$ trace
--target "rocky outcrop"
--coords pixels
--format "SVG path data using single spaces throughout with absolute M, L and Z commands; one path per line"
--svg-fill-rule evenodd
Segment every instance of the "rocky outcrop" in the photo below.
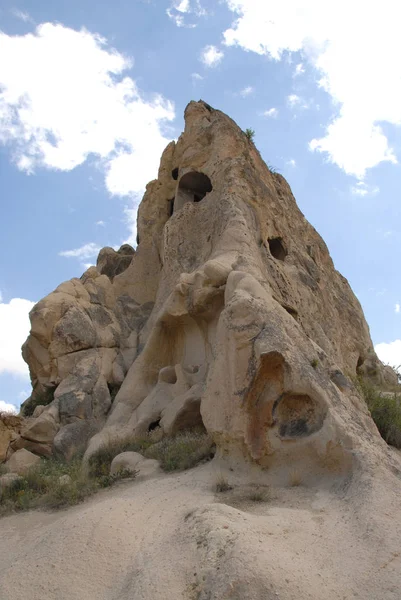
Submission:
M 26 440 L 47 444 L 68 457 L 90 440 L 87 455 L 112 436 L 141 435 L 158 426 L 166 436 L 188 427 L 204 427 L 214 437 L 219 453 L 279 469 L 283 462 L 307 461 L 317 469 L 348 470 L 357 456 L 361 459 L 372 438 L 380 448 L 380 438 L 366 408 L 350 378 L 362 370 L 380 383 L 395 382 L 397 377 L 376 358 L 363 312 L 346 279 L 336 272 L 325 243 L 300 212 L 286 180 L 268 169 L 256 148 L 231 119 L 203 102 L 191 102 L 185 112 L 186 126 L 177 143 L 171 142 L 162 155 L 158 179 L 149 183 L 138 212 L 138 246 L 135 252 L 125 245 L 117 252 L 109 248 L 101 250 L 97 264 L 80 278 L 64 283 L 31 310 L 32 331 L 22 351 L 30 369 L 34 392 L 48 386 L 55 387 L 54 400 L 37 419 L 53 424 L 46 439 L 25 435 Z M 41 424 L 29 429 L 42 430 Z

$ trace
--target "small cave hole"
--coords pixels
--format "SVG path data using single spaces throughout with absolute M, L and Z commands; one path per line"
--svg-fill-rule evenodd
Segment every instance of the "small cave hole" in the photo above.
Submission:
M 283 307 L 287 312 L 289 314 L 296 320 L 298 320 L 298 311 L 294 308 L 288 305 L 282 305 Z
M 153 431 L 159 427 L 160 427 L 160 420 L 161 420 L 160 418 L 155 421 L 151 422 L 148 427 L 148 432 L 149 432 Z
M 210 178 L 203 173 L 195 171 L 191 171 L 182 176 L 180 180 L 176 197 L 175 208 L 177 210 L 183 207 L 187 203 L 201 202 L 207 193 L 211 192 L 213 188 Z
M 174 205 L 175 197 L 171 198 L 173 199 L 168 200 L 168 214 L 170 218 L 173 214 L 174 210 Z
M 178 179 L 179 169 L 177 168 L 175 168 L 173 169 L 171 174 L 173 179 L 176 180 Z
M 275 237 L 273 238 L 269 238 L 268 241 L 270 252 L 275 259 L 282 261 L 284 261 L 288 253 L 281 237 Z

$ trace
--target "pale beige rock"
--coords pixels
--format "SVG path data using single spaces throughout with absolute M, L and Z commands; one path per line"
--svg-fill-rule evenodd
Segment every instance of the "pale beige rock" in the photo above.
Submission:
M 16 473 L 22 475 L 27 472 L 31 468 L 37 466 L 41 461 L 40 457 L 35 455 L 31 452 L 25 449 L 20 449 L 15 452 L 7 462 L 5 466 L 10 473 Z
M 134 473 L 137 472 L 137 477 L 146 478 L 159 474 L 161 472 L 158 460 L 148 459 L 144 458 L 141 454 L 129 451 L 130 452 L 125 452 L 118 455 L 112 461 L 110 469 L 110 475 L 116 475 L 119 471 L 128 470 Z
M 63 486 L 67 486 L 71 484 L 72 482 L 72 481 L 71 477 L 67 474 L 60 476 L 58 482 L 59 480 L 59 484 Z
M 283 469 L 290 460 L 305 461 L 312 473 L 333 467 L 345 473 L 358 465 L 380 460 L 386 449 L 371 420 L 365 404 L 351 381 L 358 373 L 383 386 L 395 384 L 394 373 L 377 360 L 360 304 L 345 279 L 335 269 L 324 242 L 300 212 L 285 178 L 269 170 L 254 145 L 230 118 L 203 102 L 190 102 L 185 112 L 185 130 L 176 143 L 171 141 L 163 153 L 157 179 L 149 183 L 138 211 L 138 249 L 124 246 L 117 252 L 107 247 L 100 252 L 96 270 L 93 266 L 80 278 L 65 283 L 35 306 L 31 313 L 32 331 L 24 348 L 34 386 L 59 385 L 55 393 L 60 428 L 53 445 L 67 457 L 91 438 L 86 457 L 108 439 L 124 433 L 142 435 L 158 426 L 169 436 L 183 428 L 204 427 L 214 438 L 220 455 L 231 456 L 273 469 Z
M 59 426 L 49 412 L 42 412 L 37 418 L 31 419 L 25 423 L 24 427 L 21 430 L 21 437 L 27 440 L 34 442 L 46 444 L 50 444 L 53 440 L 59 428 Z

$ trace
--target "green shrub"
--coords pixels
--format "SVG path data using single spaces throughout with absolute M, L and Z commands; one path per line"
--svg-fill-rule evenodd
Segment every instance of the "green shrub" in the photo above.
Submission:
M 267 502 L 270 498 L 269 493 L 267 489 L 259 490 L 261 489 L 257 489 L 253 491 L 252 491 L 249 497 L 249 499 L 253 502 Z
M 54 508 L 76 504 L 89 495 L 94 493 L 99 487 L 98 482 L 88 480 L 83 474 L 81 468 L 81 455 L 69 463 L 53 458 L 43 459 L 38 467 L 31 468 L 23 477 L 16 480 L 8 487 L 4 488 L 0 495 L 0 514 L 40 507 Z M 63 475 L 69 475 L 70 482 L 66 484 L 60 483 L 59 479 Z
M 89 475 L 93 478 L 101 478 L 109 475 L 111 463 L 118 454 L 129 451 L 140 452 L 142 455 L 153 443 L 150 436 L 145 438 L 136 438 L 131 436 L 123 439 L 113 441 L 108 444 L 103 445 L 89 458 Z
M 383 439 L 390 445 L 401 448 L 401 395 L 396 393 L 391 394 L 390 396 L 384 395 L 371 384 L 359 377 L 358 386 L 366 402 L 372 417 Z
M 250 128 L 247 128 L 244 133 L 248 140 L 253 142 L 254 140 L 255 132 L 256 131 Z
M 37 406 L 42 405 L 46 406 L 50 404 L 54 399 L 54 395 L 56 387 L 51 388 L 46 388 L 46 390 L 42 392 L 33 392 L 30 398 L 21 405 L 21 412 L 23 416 L 27 417 L 32 416 L 34 411 Z
M 213 453 L 213 444 L 211 438 L 204 432 L 194 430 L 179 433 L 175 436 L 164 438 L 160 441 L 154 441 L 151 435 L 140 438 L 131 437 L 111 442 L 100 447 L 89 459 L 89 473 L 92 478 L 109 476 L 111 463 L 118 454 L 129 451 L 138 452 L 146 457 L 158 460 L 163 470 L 167 472 L 192 468 L 200 462 L 209 459 Z
M 144 453 L 145 457 L 155 459 L 159 461 L 162 469 L 167 472 L 189 469 L 204 461 L 208 460 L 214 455 L 214 447 L 211 438 L 204 432 L 194 430 L 179 433 L 173 437 L 167 437 L 149 447 Z
M 317 358 L 313 358 L 315 359 L 312 359 L 310 363 L 313 368 L 316 369 L 319 363 L 318 359 Z

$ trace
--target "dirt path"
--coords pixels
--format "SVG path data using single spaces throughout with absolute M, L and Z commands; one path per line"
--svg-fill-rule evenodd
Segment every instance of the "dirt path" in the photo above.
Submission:
M 57 513 L 34 512 L 3 518 L 0 522 L 0 600 L 172 600 L 339 600 L 401 600 L 401 550 L 399 493 L 390 493 L 385 501 L 373 493 L 369 493 L 369 502 L 358 510 L 352 496 L 345 500 L 328 491 L 287 488 L 273 490 L 268 502 L 252 502 L 247 488 L 215 496 L 211 488 L 216 478 L 216 468 L 211 464 L 184 473 L 141 482 L 123 483 L 98 495 L 82 505 Z

